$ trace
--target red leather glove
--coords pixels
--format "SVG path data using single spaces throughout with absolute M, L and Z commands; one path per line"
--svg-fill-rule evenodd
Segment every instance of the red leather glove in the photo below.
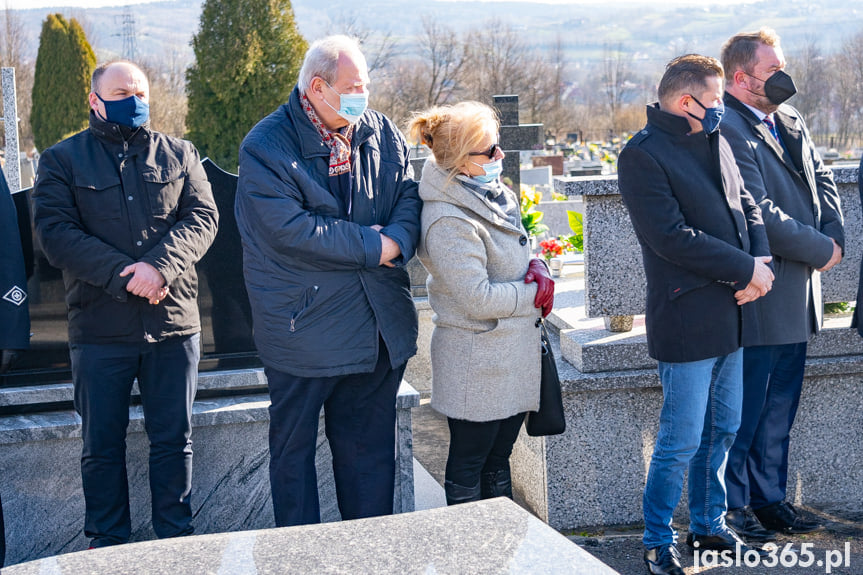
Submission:
M 554 297 L 554 282 L 551 277 L 547 267 L 541 260 L 534 258 L 529 263 L 528 270 L 524 278 L 525 283 L 537 282 L 537 291 L 534 302 L 535 308 L 542 308 L 542 317 L 547 317 L 552 310 Z

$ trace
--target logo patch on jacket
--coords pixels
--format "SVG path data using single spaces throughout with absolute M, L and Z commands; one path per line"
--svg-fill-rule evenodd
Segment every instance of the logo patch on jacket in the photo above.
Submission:
M 14 286 L 4 295 L 2 299 L 7 301 L 19 307 L 27 298 L 27 293 L 16 285 L 12 285 Z

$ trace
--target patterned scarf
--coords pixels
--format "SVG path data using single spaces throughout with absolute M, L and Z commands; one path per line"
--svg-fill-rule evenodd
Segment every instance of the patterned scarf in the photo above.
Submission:
M 305 94 L 301 98 L 301 104 L 309 119 L 320 135 L 324 143 L 330 147 L 329 170 L 329 176 L 334 177 L 350 171 L 351 140 L 354 126 L 351 124 L 335 132 L 328 129 L 319 118 Z

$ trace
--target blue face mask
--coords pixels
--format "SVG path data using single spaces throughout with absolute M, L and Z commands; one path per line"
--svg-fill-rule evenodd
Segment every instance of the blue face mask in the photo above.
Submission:
M 339 93 L 325 81 L 328 87 L 340 96 L 340 106 L 338 111 L 325 100 L 323 101 L 340 116 L 351 124 L 355 124 L 366 110 L 368 105 L 368 93 L 365 92 L 357 94 L 343 94 Z
M 702 103 L 693 96 L 689 96 L 703 109 L 705 113 L 704 117 L 700 119 L 688 112 L 686 113 L 694 119 L 699 120 L 705 133 L 710 134 L 716 131 L 718 128 L 724 113 L 724 105 L 721 101 L 718 106 L 710 108 L 706 108 Z
M 485 174 L 470 176 L 474 179 L 482 183 L 489 183 L 497 179 L 501 175 L 503 168 L 502 159 L 499 159 L 486 164 L 479 164 L 475 162 L 471 162 L 485 170 Z
M 133 95 L 120 100 L 105 100 L 96 92 L 98 99 L 103 102 L 106 115 L 106 121 L 126 126 L 132 128 L 137 128 L 146 123 L 149 118 L 149 105 L 136 95 Z

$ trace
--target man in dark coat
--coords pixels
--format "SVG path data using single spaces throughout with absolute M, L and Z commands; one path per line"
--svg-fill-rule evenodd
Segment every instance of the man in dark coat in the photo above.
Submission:
M 797 91 L 792 80 L 783 70 L 786 62 L 775 31 L 765 28 L 756 32 L 736 34 L 723 45 L 722 57 L 726 78 L 726 114 L 722 130 L 731 146 L 747 189 L 760 206 L 774 261 L 776 280 L 772 292 L 752 305 L 757 316 L 756 328 L 744 342 L 744 389 L 742 421 L 726 467 L 729 512 L 726 520 L 744 537 L 756 542 L 774 539 L 773 529 L 789 533 L 805 533 L 819 528 L 819 523 L 800 516 L 786 497 L 789 437 L 801 394 L 808 338 L 821 327 L 822 309 L 820 275 L 841 261 L 844 246 L 843 221 L 839 199 L 831 171 L 824 166 L 799 112 L 783 102 Z
M 20 352 L 29 348 L 30 324 L 26 273 L 21 241 L 19 233 L 17 212 L 4 173 L 0 169 L 0 246 L 0 318 L 0 364 L 0 375 L 9 370 Z
M 658 434 L 644 492 L 645 560 L 650 573 L 682 575 L 671 517 L 682 493 L 684 473 L 688 465 L 690 526 L 687 544 L 696 549 L 734 550 L 741 541 L 725 524 L 725 490 L 721 473 L 739 421 L 742 390 L 741 334 L 750 329 L 749 303 L 769 292 L 773 276 L 769 267 L 769 248 L 758 208 L 744 187 L 727 143 L 717 130 L 722 112 L 722 67 L 716 59 L 688 54 L 670 62 L 658 88 L 659 102 L 647 108 L 648 124 L 632 138 L 619 157 L 619 187 L 642 250 L 647 282 L 646 330 L 650 355 L 658 360 L 664 398 Z
M 149 90 L 146 76 L 135 64 L 114 62 L 99 66 L 93 74 L 89 128 L 43 151 L 33 194 L 35 227 L 48 262 L 63 271 L 69 322 L 69 336 L 75 406 L 82 418 L 82 479 L 86 508 L 84 531 L 93 548 L 127 542 L 131 533 L 125 451 L 131 387 L 137 378 L 150 446 L 149 469 L 154 531 L 159 538 L 191 534 L 191 412 L 196 388 L 200 330 L 195 266 L 215 237 L 218 218 L 209 183 L 194 145 L 149 129 Z
M 270 476 L 276 525 L 281 526 L 319 522 L 320 518 L 314 461 L 319 413 L 324 405 L 326 432 L 330 443 L 339 508 L 344 520 L 392 513 L 394 483 L 395 399 L 407 360 L 416 353 L 417 323 L 405 263 L 413 256 L 418 239 L 421 203 L 409 164 L 409 148 L 399 130 L 380 113 L 366 109 L 368 74 L 365 60 L 355 42 L 343 35 L 321 39 L 310 46 L 291 99 L 253 128 L 241 145 L 236 217 L 244 248 L 244 270 L 253 316 L 255 342 L 266 371 L 270 394 Z
M 19 233 L 17 212 L 3 172 L 0 168 L 0 247 L 0 311 L 0 375 L 9 370 L 20 353 L 29 348 L 30 328 L 29 309 L 27 295 L 27 282 L 23 252 Z M 5 564 L 5 531 L 2 507 L 0 500 L 0 568 Z

